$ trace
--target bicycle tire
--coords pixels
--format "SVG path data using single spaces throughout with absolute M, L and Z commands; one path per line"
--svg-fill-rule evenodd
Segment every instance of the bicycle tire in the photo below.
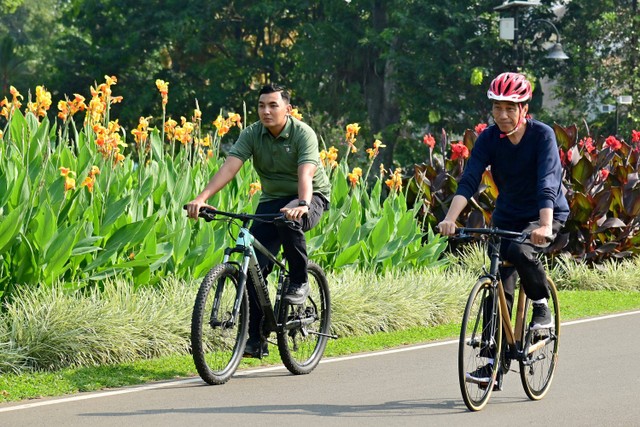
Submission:
M 499 353 L 502 343 L 502 323 L 500 315 L 500 308 L 496 289 L 489 278 L 481 278 L 476 283 L 470 293 L 464 312 L 460 334 L 458 356 L 458 371 L 459 383 L 464 402 L 468 409 L 472 411 L 479 411 L 486 405 L 494 388 L 499 369 L 500 361 Z M 493 358 L 495 362 L 491 366 L 489 383 L 481 384 L 473 381 L 467 377 L 468 373 L 473 372 L 489 363 L 489 358 Z M 495 315 L 486 315 L 488 303 L 495 307 Z M 488 332 L 495 324 L 494 338 L 487 337 Z
M 327 343 L 330 330 L 330 319 L 331 309 L 329 288 L 325 273 L 317 264 L 309 262 L 308 267 L 308 278 L 310 289 L 309 295 L 304 303 L 300 305 L 291 305 L 283 301 L 280 307 L 279 324 L 286 325 L 285 329 L 278 332 L 277 337 L 278 347 L 281 359 L 286 368 L 295 375 L 308 374 L 316 367 L 323 355 Z
M 520 376 L 523 387 L 528 397 L 532 400 L 539 400 L 543 398 L 548 391 L 554 375 L 558 357 L 560 329 L 560 316 L 557 291 L 552 281 L 548 278 L 550 297 L 548 303 L 552 314 L 554 318 L 554 326 L 548 330 L 531 331 L 530 335 L 529 326 L 531 319 L 531 301 L 527 299 L 525 310 L 525 320 L 523 323 L 523 337 L 526 337 L 526 341 L 527 345 L 534 345 L 543 338 L 547 344 L 528 355 L 524 359 L 519 361 L 520 369 Z
M 242 296 L 239 315 L 234 324 L 230 325 L 224 323 L 230 319 L 237 296 L 237 287 L 239 279 L 239 270 L 233 264 L 220 264 L 210 270 L 201 283 L 193 309 L 191 329 L 191 342 L 193 358 L 197 371 L 202 379 L 208 384 L 217 385 L 226 383 L 235 372 L 242 359 L 247 338 L 249 317 L 248 308 L 248 298 L 246 290 Z M 216 295 L 220 295 L 220 303 L 218 311 L 218 322 L 212 325 L 213 307 Z

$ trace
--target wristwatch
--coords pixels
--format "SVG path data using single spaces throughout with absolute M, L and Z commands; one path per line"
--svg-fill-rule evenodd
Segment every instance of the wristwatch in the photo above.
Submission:
M 309 205 L 307 201 L 303 199 L 301 199 L 300 201 L 299 199 L 298 206 L 305 206 L 309 207 Z

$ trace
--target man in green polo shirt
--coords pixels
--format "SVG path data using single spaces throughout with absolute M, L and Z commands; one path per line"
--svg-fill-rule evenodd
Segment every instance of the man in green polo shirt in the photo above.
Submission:
M 278 85 L 266 85 L 259 92 L 258 112 L 260 120 L 244 129 L 219 170 L 211 179 L 205 188 L 187 207 L 189 217 L 197 219 L 200 207 L 207 206 L 205 202 L 223 188 L 237 174 L 245 160 L 251 159 L 262 184 L 262 193 L 256 213 L 261 214 L 282 212 L 297 224 L 295 228 L 276 226 L 272 224 L 256 223 L 251 226 L 251 233 L 275 255 L 282 245 L 290 269 L 290 282 L 285 300 L 292 304 L 301 304 L 307 297 L 309 290 L 307 274 L 307 257 L 305 232 L 317 225 L 323 212 L 328 209 L 330 190 L 329 180 L 320 162 L 317 136 L 310 126 L 290 116 L 292 108 L 288 91 Z M 260 324 L 262 313 L 252 286 L 249 286 L 250 313 L 249 337 L 244 355 L 255 357 L 268 354 L 266 343 L 260 348 Z M 258 259 L 266 278 L 274 265 L 259 252 Z

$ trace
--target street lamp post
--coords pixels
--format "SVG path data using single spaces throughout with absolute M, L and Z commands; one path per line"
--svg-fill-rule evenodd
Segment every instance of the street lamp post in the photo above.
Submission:
M 513 40 L 514 60 L 515 67 L 519 72 L 524 66 L 524 36 L 528 34 L 529 30 L 538 24 L 544 24 L 552 29 L 556 37 L 555 43 L 548 51 L 547 58 L 558 60 L 563 60 L 568 58 L 560 43 L 560 35 L 558 30 L 552 22 L 546 19 L 539 19 L 535 20 L 527 27 L 521 30 L 519 21 L 521 9 L 539 6 L 541 4 L 539 0 L 528 0 L 530 1 L 518 0 L 512 1 L 506 0 L 503 4 L 494 8 L 494 10 L 512 15 L 501 17 L 500 24 L 500 38 L 508 40 Z

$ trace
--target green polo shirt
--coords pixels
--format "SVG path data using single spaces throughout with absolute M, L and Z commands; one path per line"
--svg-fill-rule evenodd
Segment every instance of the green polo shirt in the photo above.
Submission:
M 253 158 L 253 165 L 260 179 L 262 187 L 261 201 L 265 201 L 298 195 L 298 166 L 307 163 L 311 163 L 317 166 L 313 181 L 313 192 L 322 194 L 328 201 L 330 194 L 330 185 L 328 177 L 320 161 L 317 136 L 313 130 L 305 123 L 289 116 L 284 128 L 278 137 L 273 137 L 260 121 L 256 122 L 244 129 L 228 154 L 243 161 Z

